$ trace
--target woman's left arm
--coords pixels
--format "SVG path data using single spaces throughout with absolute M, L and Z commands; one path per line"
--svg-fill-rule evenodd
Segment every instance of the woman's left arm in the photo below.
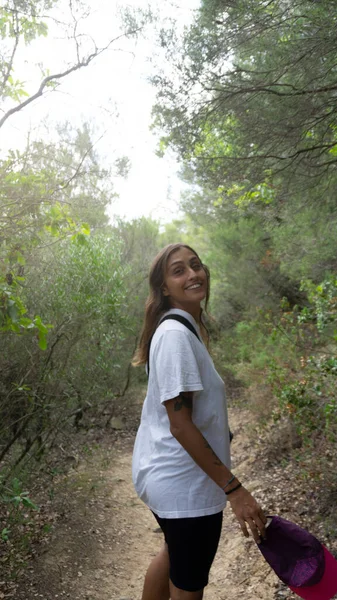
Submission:
M 237 478 L 233 478 L 231 471 L 223 464 L 201 432 L 192 421 L 193 404 L 193 392 L 182 392 L 179 396 L 164 402 L 170 422 L 170 430 L 172 434 L 204 472 L 220 487 L 227 493 L 234 513 L 239 521 L 243 533 L 247 538 L 249 535 L 246 523 L 248 524 L 256 543 L 265 535 L 265 528 L 266 518 L 260 506 L 251 494 L 240 483 Z M 226 485 L 230 479 L 230 484 Z

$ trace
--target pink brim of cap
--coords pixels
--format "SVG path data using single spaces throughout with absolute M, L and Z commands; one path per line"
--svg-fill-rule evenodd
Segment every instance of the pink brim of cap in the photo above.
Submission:
M 306 600 L 331 600 L 337 593 L 337 561 L 328 550 L 324 546 L 325 562 L 325 571 L 321 580 L 318 584 L 311 586 L 299 587 L 301 588 L 289 586 L 292 591 L 300 597 Z

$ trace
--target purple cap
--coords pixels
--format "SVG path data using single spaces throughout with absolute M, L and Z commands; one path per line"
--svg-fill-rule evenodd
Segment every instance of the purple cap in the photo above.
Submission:
M 311 534 L 297 525 L 278 516 L 273 516 L 266 530 L 266 538 L 258 546 L 264 557 L 280 579 L 296 593 L 307 600 L 330 600 L 337 592 L 337 562 L 324 546 Z

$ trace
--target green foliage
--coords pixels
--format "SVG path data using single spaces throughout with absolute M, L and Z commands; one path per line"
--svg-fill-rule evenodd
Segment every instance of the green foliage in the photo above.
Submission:
M 25 565 L 24 558 L 30 550 L 37 534 L 38 524 L 35 525 L 36 516 L 39 512 L 39 508 L 31 498 L 22 481 L 15 477 L 4 483 L 0 477 L 0 510 L 2 526 L 0 529 L 0 541 L 2 548 L 1 556 L 2 572 L 4 578 L 8 573 L 11 579 L 15 579 L 17 575 Z
M 282 386 L 281 390 L 276 391 L 280 404 L 281 411 L 288 414 L 295 423 L 298 431 L 306 444 L 312 444 L 317 437 L 326 437 L 327 441 L 335 444 L 337 440 L 337 407 L 335 395 L 337 370 L 337 357 L 328 358 L 324 356 L 320 357 L 310 357 L 302 363 L 302 379 Z
M 10 532 L 10 529 L 7 527 L 6 527 L 2 529 L 1 533 L 1 537 L 2 541 L 8 541 Z
M 317 286 L 312 281 L 304 281 L 301 288 L 307 293 L 310 306 L 302 310 L 298 320 L 302 323 L 313 321 L 317 323 L 317 328 L 320 333 L 327 330 L 333 334 L 333 339 L 337 342 L 337 331 L 335 330 L 337 318 L 337 280 L 335 276 L 331 276 Z
M 68 124 L 59 128 L 60 139 L 55 143 L 31 142 L 24 153 L 11 151 L 7 159 L 0 162 L 1 195 L 0 290 L 1 369 L 3 376 L 0 388 L 0 418 L 1 426 L 0 461 L 4 459 L 7 476 L 21 468 L 22 462 L 41 458 L 62 430 L 72 425 L 78 426 L 90 411 L 92 419 L 101 418 L 112 399 L 122 393 L 126 383 L 126 370 L 133 352 L 134 340 L 133 323 L 125 310 L 127 265 L 122 266 L 122 245 L 107 224 L 105 208 L 114 195 L 108 171 L 101 169 L 93 145 L 89 125 L 76 130 Z
M 16 399 L 11 409 L 12 419 L 17 417 L 18 402 L 24 402 L 29 420 L 24 437 L 37 442 L 36 450 L 45 446 L 44 438 L 49 439 L 51 430 L 56 432 L 60 426 L 60 417 L 63 424 L 73 418 L 78 424 L 89 407 L 97 407 L 101 399 L 118 390 L 118 384 L 124 376 L 124 371 L 120 377 L 116 371 L 120 357 L 118 350 L 126 323 L 121 310 L 125 296 L 123 277 L 127 268 L 120 265 L 120 247 L 111 237 L 97 236 L 80 238 L 62 242 L 48 254 L 44 253 L 44 262 L 38 265 L 31 265 L 27 296 L 29 303 L 34 306 L 54 325 L 50 333 L 49 349 L 44 359 L 37 356 L 28 340 L 22 340 L 21 348 L 16 340 L 11 346 L 9 356 L 12 350 L 18 352 L 22 361 L 19 378 L 24 377 L 25 388 L 21 386 L 12 391 Z M 34 377 L 24 376 L 30 370 L 24 355 L 27 350 L 32 353 L 29 361 L 34 363 Z M 10 426 L 4 439 L 12 430 Z
M 12 504 L 16 510 L 16 514 L 18 514 L 18 510 L 21 510 L 21 508 L 27 508 L 35 510 L 39 510 L 38 509 L 37 505 L 30 499 L 28 491 L 23 490 L 22 483 L 16 478 L 14 478 L 11 483 L 10 487 L 5 486 L 2 490 L 2 500 L 6 503 Z
M 38 337 L 38 341 L 40 349 L 45 350 L 47 346 L 47 334 L 52 325 L 46 325 L 42 322 L 41 317 L 37 315 L 33 318 L 26 317 L 27 310 L 16 290 L 17 282 L 13 280 L 10 288 L 4 283 L 0 283 L 0 296 L 1 300 L 0 321 L 0 332 L 6 332 L 10 331 L 17 334 L 30 333 L 36 333 Z M 22 282 L 25 278 L 20 278 Z
M 0 218 L 2 233 L 0 240 L 0 331 L 11 331 L 17 334 L 30 333 L 38 336 L 40 348 L 46 349 L 48 326 L 43 317 L 35 313 L 32 304 L 28 315 L 26 299 L 27 275 L 32 258 L 44 248 L 68 237 L 76 238 L 79 243 L 84 243 L 92 228 L 106 224 L 105 207 L 112 197 L 108 184 L 108 174 L 106 170 L 101 170 L 92 147 L 90 128 L 85 124 L 82 129 L 74 130 L 68 124 L 60 129 L 61 139 L 58 145 L 35 142 L 23 153 L 10 151 L 8 159 L 0 162 L 0 179 L 1 185 L 0 200 L 2 212 Z
M 25 82 L 16 79 L 14 73 L 14 63 L 18 47 L 22 44 L 28 45 L 39 37 L 47 37 L 48 29 L 46 22 L 44 21 L 45 11 L 50 10 L 52 6 L 56 3 L 56 0 L 47 1 L 41 0 L 37 0 L 30 2 L 14 0 L 10 0 L 6 5 L 0 7 L 0 37 L 2 50 L 0 61 L 0 72 L 2 75 L 2 81 L 0 87 L 0 98 L 4 100 L 7 98 L 11 99 L 18 103 L 30 95 L 24 88 Z
M 109 423 L 131 380 L 131 361 L 139 332 L 147 288 L 147 274 L 150 261 L 157 251 L 158 225 L 144 219 L 131 223 L 121 223 L 115 228 L 106 228 L 101 233 L 95 232 L 88 236 L 88 229 L 84 225 L 78 235 L 58 240 L 57 244 L 45 245 L 39 253 L 39 260 L 27 259 L 25 266 L 27 273 L 25 292 L 28 314 L 34 309 L 42 315 L 44 320 L 53 325 L 48 334 L 48 346 L 42 357 L 32 337 L 23 335 L 10 336 L 10 332 L 4 332 L 3 342 L 7 348 L 3 382 L 0 392 L 0 411 L 1 433 L 0 456 L 5 459 L 7 475 L 20 469 L 27 461 L 40 460 L 60 434 L 64 435 L 73 425 L 77 428 Z M 35 318 L 35 323 L 42 327 L 42 322 Z
M 247 171 L 246 165 L 249 161 L 254 162 L 255 177 L 261 178 L 264 169 L 276 166 L 278 160 L 283 161 L 284 167 L 292 172 L 295 162 L 301 171 L 309 161 L 316 166 L 325 164 L 326 155 L 334 145 L 334 128 L 333 113 L 328 108 L 333 101 L 335 68 L 335 49 L 331 47 L 330 41 L 334 26 L 333 6 L 328 3 L 319 4 L 301 0 L 296 6 L 279 0 L 270 5 L 245 1 L 228 6 L 210 1 L 204 1 L 192 25 L 180 42 L 174 39 L 175 51 L 170 47 L 167 53 L 178 82 L 172 77 L 158 76 L 154 79 L 160 90 L 156 113 L 161 125 L 166 128 L 169 140 L 180 149 L 205 159 L 201 164 L 202 169 L 214 168 L 226 175 L 234 167 L 238 175 Z M 226 155 L 230 159 L 242 157 L 243 161 L 224 161 Z
M 325 441 L 325 445 L 335 444 L 337 440 L 337 409 L 335 392 L 337 383 L 337 348 L 335 332 L 337 320 L 336 291 L 336 277 L 330 277 L 317 286 L 307 281 L 302 286 L 310 291 L 307 304 L 302 310 L 297 307 L 290 309 L 287 301 L 283 299 L 279 314 L 262 314 L 254 321 L 240 322 L 236 329 L 236 337 L 238 373 L 243 362 L 250 364 L 246 369 L 246 378 L 250 379 L 255 369 L 259 369 L 269 384 L 272 394 L 280 401 L 273 414 L 276 419 L 285 416 L 293 421 L 304 444 L 315 447 Z
M 295 5 L 279 0 L 268 5 L 246 0 L 228 5 L 212 0 L 204 0 L 190 28 L 185 30 L 180 40 L 174 35 L 166 34 L 167 64 L 158 65 L 158 72 L 152 79 L 158 90 L 157 103 L 154 109 L 154 124 L 162 136 L 161 149 L 173 147 L 184 162 L 183 178 L 194 187 L 183 203 L 186 211 L 196 220 L 206 216 L 211 228 L 226 231 L 230 223 L 246 222 L 246 229 L 260 227 L 260 239 L 268 240 L 266 250 L 270 251 L 275 267 L 266 279 L 281 280 L 280 274 L 293 281 L 308 278 L 317 282 L 336 269 L 336 221 L 335 200 L 336 178 L 335 163 L 336 129 L 334 118 L 336 109 L 335 86 L 336 51 L 330 42 L 335 26 L 332 4 L 301 1 Z M 255 299 L 256 291 L 247 286 L 247 294 Z M 283 288 L 293 287 L 289 282 L 282 281 Z M 251 267 L 256 272 L 260 257 Z M 265 297 L 264 285 L 258 297 Z M 285 288 L 278 296 L 287 295 Z M 234 254 L 229 247 L 226 252 Z

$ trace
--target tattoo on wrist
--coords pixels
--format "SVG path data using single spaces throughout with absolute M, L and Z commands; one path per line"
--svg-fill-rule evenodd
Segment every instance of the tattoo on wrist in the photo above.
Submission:
M 213 456 L 215 460 L 214 459 L 214 464 L 218 466 L 223 466 L 223 464 L 222 462 L 213 450 L 207 440 L 203 437 L 205 443 L 205 447 L 210 450 L 211 450 Z
M 174 411 L 180 411 L 184 406 L 187 408 L 192 409 L 193 404 L 192 399 L 191 397 L 186 396 L 182 393 L 180 393 L 174 404 Z

